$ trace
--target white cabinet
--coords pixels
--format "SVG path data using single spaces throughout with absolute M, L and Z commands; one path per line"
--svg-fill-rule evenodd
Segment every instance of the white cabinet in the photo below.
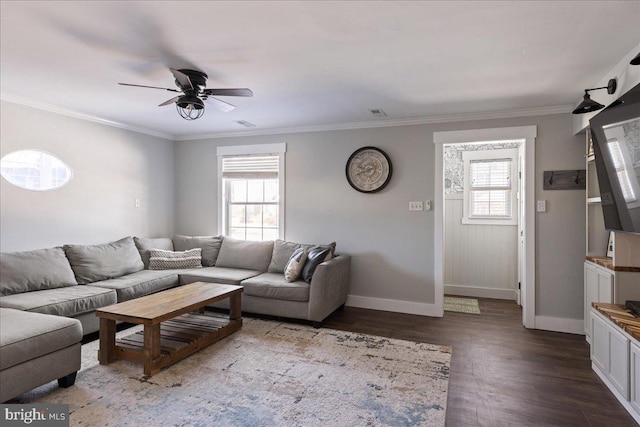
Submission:
M 614 271 L 589 261 L 585 261 L 584 266 L 584 320 L 585 333 L 587 341 L 591 343 L 592 337 L 591 324 L 589 314 L 591 310 L 591 303 L 595 302 L 619 304 L 625 304 L 627 300 L 633 300 L 640 301 L 640 273 L 636 272 Z
M 636 421 L 640 423 L 640 349 L 639 342 L 593 308 L 590 313 L 592 328 L 591 357 L 593 369 Z
M 629 399 L 631 407 L 638 413 L 640 413 L 640 347 L 637 342 L 633 341 L 630 344 L 630 394 Z
M 585 295 L 584 316 L 585 332 L 587 339 L 591 338 L 591 324 L 589 320 L 589 314 L 591 310 L 591 302 L 614 303 L 614 276 L 611 271 L 587 261 L 584 265 L 584 283 Z

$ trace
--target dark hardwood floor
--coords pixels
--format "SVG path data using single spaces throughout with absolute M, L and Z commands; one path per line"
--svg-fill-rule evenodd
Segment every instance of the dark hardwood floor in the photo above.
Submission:
M 444 319 L 347 307 L 332 314 L 324 323 L 325 327 L 401 339 L 452 346 L 452 357 L 446 423 L 449 427 L 462 426 L 637 426 L 635 422 L 592 370 L 589 355 L 589 347 L 583 336 L 526 329 L 522 326 L 522 311 L 513 301 L 479 299 L 481 315 L 445 312 Z

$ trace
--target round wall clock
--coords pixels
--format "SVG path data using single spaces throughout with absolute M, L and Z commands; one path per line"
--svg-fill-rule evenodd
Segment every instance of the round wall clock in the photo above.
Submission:
M 390 159 L 386 153 L 378 148 L 377 147 L 363 147 L 355 151 L 349 158 L 346 165 L 346 176 L 349 183 L 352 187 L 358 191 L 366 193 L 373 193 L 382 190 L 390 181 L 392 174 L 392 165 Z

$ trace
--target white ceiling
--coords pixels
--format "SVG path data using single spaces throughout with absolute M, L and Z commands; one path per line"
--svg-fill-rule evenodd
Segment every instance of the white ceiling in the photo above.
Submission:
M 452 115 L 574 105 L 580 100 L 583 90 L 601 79 L 624 56 L 640 42 L 640 1 L 535 1 L 323 2 L 289 2 L 85 1 L 4 1 L 0 2 L 1 88 L 3 99 L 52 106 L 182 139 L 205 135 L 248 131 L 234 121 L 245 120 L 258 125 L 253 131 L 267 133 L 291 128 L 304 129 L 355 126 L 378 120 L 398 121 Z M 190 122 L 179 117 L 174 106 L 157 107 L 175 94 L 158 90 L 118 86 L 118 82 L 175 88 L 169 68 L 197 68 L 209 74 L 208 88 L 251 87 L 254 98 L 221 98 L 238 106 L 228 114 L 209 106 L 201 119 Z M 371 108 L 383 108 L 389 117 L 377 120 L 367 111 Z

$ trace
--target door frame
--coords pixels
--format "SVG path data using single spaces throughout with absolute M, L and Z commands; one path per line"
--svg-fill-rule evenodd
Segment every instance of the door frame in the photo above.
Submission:
M 434 132 L 433 139 L 435 146 L 435 202 L 434 259 L 435 305 L 439 316 L 443 316 L 444 280 L 444 180 L 443 149 L 444 144 L 454 144 L 480 142 L 512 141 L 516 140 L 521 141 L 524 148 L 524 168 L 522 175 L 524 194 L 524 220 L 522 225 L 524 233 L 521 294 L 523 313 L 523 325 L 527 328 L 535 329 L 535 250 L 536 246 L 535 237 L 535 139 L 537 135 L 537 126 L 529 126 Z

